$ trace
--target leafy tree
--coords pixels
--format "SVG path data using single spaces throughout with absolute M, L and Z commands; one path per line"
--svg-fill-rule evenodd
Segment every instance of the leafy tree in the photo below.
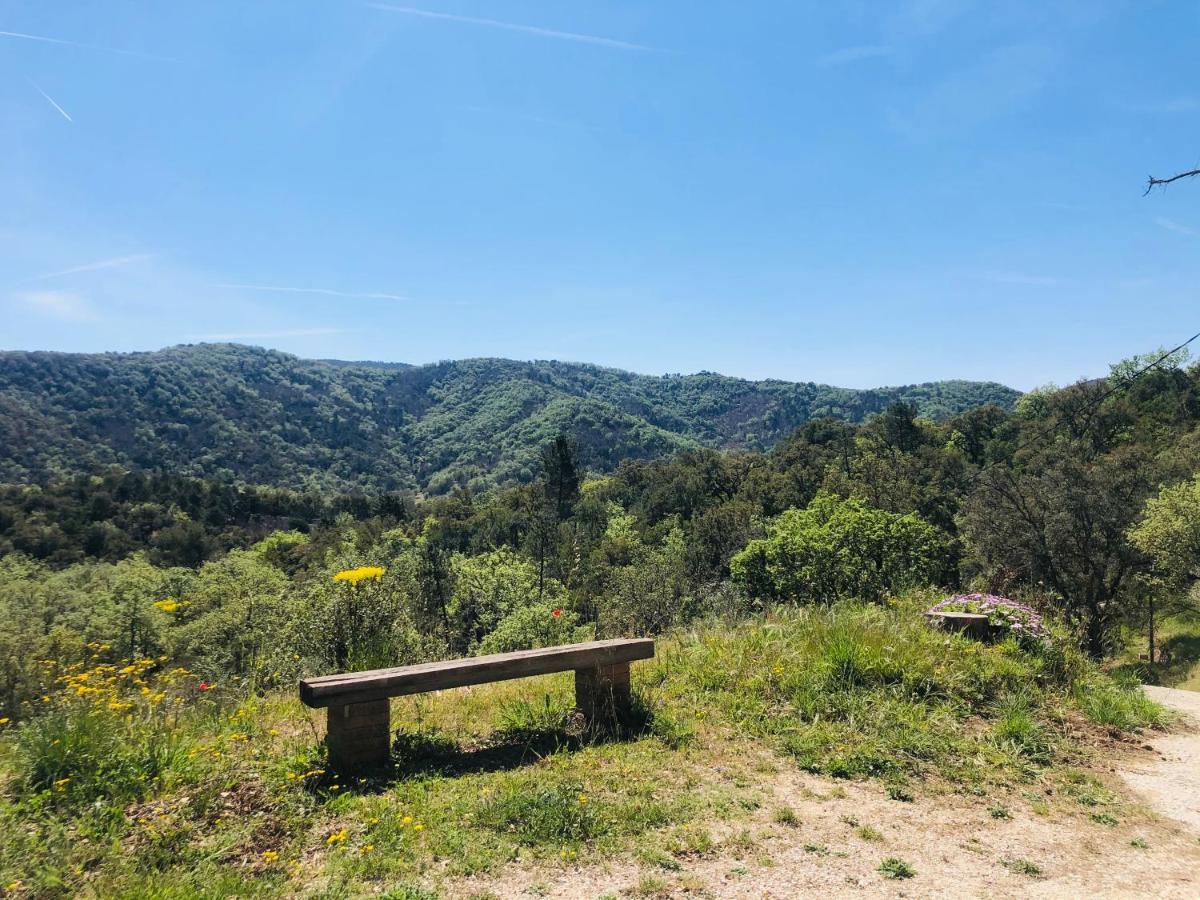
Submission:
M 971 553 L 970 566 L 997 589 L 1015 589 L 1028 584 L 1049 593 L 1069 621 L 1082 631 L 1088 651 L 1098 659 L 1104 652 L 1109 631 L 1123 617 L 1133 579 L 1145 560 L 1125 537 L 1147 491 L 1145 473 L 1151 461 L 1135 448 L 1098 456 L 1070 442 L 1061 442 L 1041 457 L 1036 466 L 1021 472 L 999 467 L 986 472 L 966 505 L 960 525 Z
M 1145 504 L 1140 521 L 1130 530 L 1129 537 L 1134 546 L 1152 560 L 1152 570 L 1147 579 L 1149 650 L 1150 662 L 1155 662 L 1155 626 L 1156 598 L 1161 597 L 1170 604 L 1171 611 L 1194 611 L 1200 607 L 1196 601 L 1185 594 L 1200 578 L 1200 474 L 1191 480 L 1165 487 Z
M 455 651 L 470 652 L 495 630 L 502 621 L 518 610 L 536 603 L 561 609 L 568 599 L 562 585 L 552 579 L 540 584 L 537 567 L 508 549 L 502 548 L 474 557 L 456 556 L 453 561 L 454 589 L 447 609 Z

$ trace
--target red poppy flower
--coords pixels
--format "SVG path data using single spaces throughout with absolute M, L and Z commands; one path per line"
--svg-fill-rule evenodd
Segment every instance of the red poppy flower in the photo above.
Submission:
M 560 609 L 556 609 L 552 611 L 552 615 L 556 617 L 557 617 L 561 616 L 562 612 Z
M 206 682 L 201 681 L 198 686 L 200 690 L 210 690 L 213 686 Z

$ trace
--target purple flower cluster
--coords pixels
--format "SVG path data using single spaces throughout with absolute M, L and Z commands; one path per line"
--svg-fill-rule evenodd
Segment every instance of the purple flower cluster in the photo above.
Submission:
M 951 596 L 932 607 L 928 612 L 962 612 L 986 615 L 992 625 L 1003 628 L 1020 640 L 1039 643 L 1049 642 L 1050 635 L 1040 614 L 1028 605 L 1011 599 L 983 593 L 971 593 Z

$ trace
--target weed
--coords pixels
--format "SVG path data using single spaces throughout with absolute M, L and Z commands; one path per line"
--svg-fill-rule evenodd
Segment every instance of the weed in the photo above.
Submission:
M 825 844 L 819 843 L 806 843 L 803 848 L 806 852 L 821 856 L 825 856 L 829 854 L 829 849 Z
M 395 886 L 381 896 L 386 900 L 438 900 L 438 893 L 422 886 L 405 883 Z
M 1012 817 L 1011 813 L 1008 808 L 1000 804 L 995 804 L 988 808 L 989 815 L 994 819 L 1011 819 Z
M 774 814 L 773 820 L 778 824 L 794 828 L 800 826 L 800 820 L 793 808 L 784 806 L 777 809 Z
M 908 863 L 897 857 L 888 857 L 883 859 L 878 867 L 878 871 L 886 877 L 892 879 L 906 879 L 914 877 L 916 873 L 915 869 Z
M 592 840 L 607 832 L 607 823 L 595 813 L 595 805 L 584 792 L 580 781 L 565 780 L 555 784 L 542 784 L 516 781 L 508 784 L 502 792 L 479 809 L 477 819 L 480 824 L 498 831 L 515 833 L 523 844 L 535 845 L 558 845 Z
M 1093 813 L 1089 815 L 1089 819 L 1094 822 L 1110 827 L 1114 827 L 1119 824 L 1117 819 L 1111 815 L 1106 813 Z
M 1001 864 L 1006 868 L 1015 873 L 1025 875 L 1029 877 L 1039 877 L 1043 874 L 1043 870 L 1038 866 L 1030 861 L 1017 858 L 1019 859 L 1002 859 Z
M 861 839 L 872 842 L 883 841 L 883 834 L 871 826 L 861 826 L 856 829 L 856 833 Z
M 646 875 L 641 878 L 636 886 L 631 889 L 629 893 L 633 896 L 640 897 L 668 897 L 672 889 L 670 883 L 661 877 L 653 875 Z
M 1148 849 L 1149 845 L 1147 841 L 1144 838 L 1138 837 L 1130 840 L 1130 846 L 1139 849 Z
M 904 786 L 900 784 L 890 784 L 887 789 L 887 794 L 890 799 L 901 802 L 913 802 L 914 798 L 913 794 Z

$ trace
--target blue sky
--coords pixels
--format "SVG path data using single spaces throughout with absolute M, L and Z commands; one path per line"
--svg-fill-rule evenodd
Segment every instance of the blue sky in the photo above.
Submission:
M 92 351 L 149 349 L 196 340 L 239 340 L 309 356 L 420 362 L 480 355 L 589 361 L 652 373 L 700 371 L 867 386 L 957 377 L 999 380 L 1021 388 L 1106 373 L 1109 361 L 1177 342 L 1200 328 L 1200 179 L 1142 197 L 1143 180 L 1200 163 L 1200 4 L 1189 2 L 899 0 L 895 2 L 413 0 L 418 6 L 333 0 L 178 3 L 0 1 L 0 348 Z

